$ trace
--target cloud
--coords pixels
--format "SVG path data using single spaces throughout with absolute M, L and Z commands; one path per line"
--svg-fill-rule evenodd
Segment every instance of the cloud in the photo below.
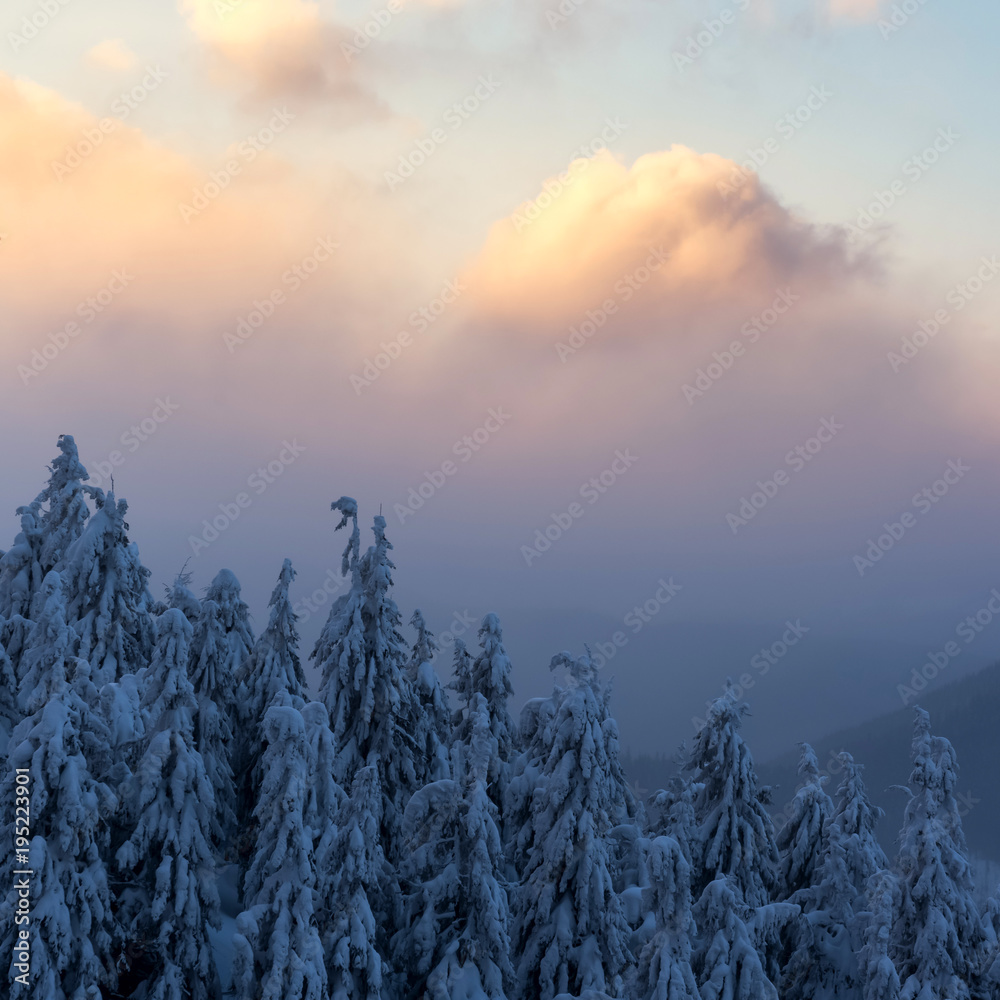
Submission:
M 589 308 L 608 299 L 632 302 L 628 313 L 641 321 L 628 327 L 632 333 L 649 328 L 649 318 L 678 319 L 733 305 L 747 308 L 761 298 L 771 299 L 779 286 L 793 285 L 797 293 L 836 284 L 855 272 L 842 231 L 806 223 L 780 204 L 756 177 L 725 158 L 676 146 L 640 157 L 630 169 L 605 151 L 590 160 L 576 160 L 562 176 L 548 179 L 535 199 L 495 225 L 466 276 L 481 319 L 510 329 L 560 335 Z
M 146 337 L 162 352 L 164 336 L 171 345 L 163 363 L 186 364 L 195 345 L 208 365 L 229 359 L 221 335 L 259 299 L 282 286 L 282 274 L 309 254 L 321 237 L 341 242 L 346 250 L 287 301 L 271 328 L 270 348 L 278 349 L 286 330 L 296 330 L 294 347 L 323 353 L 337 336 L 346 336 L 360 309 L 355 302 L 386 287 L 385 275 L 397 269 L 406 243 L 395 231 L 390 217 L 351 174 L 327 164 L 321 177 L 296 169 L 278 155 L 279 135 L 267 149 L 235 144 L 205 164 L 183 155 L 114 119 L 99 119 L 49 89 L 0 74 L 0 200 L 6 205 L 0 291 L 4 303 L 3 378 L 18 383 L 15 366 L 81 314 L 79 305 L 106 288 L 117 270 L 135 277 L 74 343 L 72 364 L 52 365 L 62 378 L 81 380 L 110 364 L 122 365 L 124 354 L 141 360 Z M 182 206 L 202 206 L 185 219 Z
M 117 72 L 124 72 L 134 68 L 138 63 L 137 57 L 127 46 L 122 39 L 108 39 L 96 45 L 87 51 L 85 58 L 86 63 L 92 67 Z
M 180 0 L 180 6 L 196 36 L 207 46 L 213 57 L 213 70 L 221 83 L 238 86 L 249 85 L 251 99 L 262 102 L 291 99 L 331 102 L 356 115 L 383 116 L 387 112 L 377 99 L 358 82 L 357 76 L 342 46 L 349 44 L 354 32 L 323 20 L 318 5 L 308 0 L 197 0 Z

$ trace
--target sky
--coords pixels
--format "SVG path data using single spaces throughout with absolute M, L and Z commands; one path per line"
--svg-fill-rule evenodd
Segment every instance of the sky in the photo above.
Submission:
M 357 497 L 365 525 L 382 509 L 395 550 L 397 600 L 406 619 L 419 606 L 443 640 L 442 673 L 457 635 L 474 645 L 475 621 L 495 610 L 505 624 L 518 700 L 547 693 L 551 654 L 590 643 L 612 676 L 623 745 L 636 751 L 672 753 L 730 677 L 754 706 L 749 731 L 761 756 L 912 702 L 919 684 L 934 686 L 993 661 L 1000 650 L 996 508 L 1000 200 L 995 197 L 998 8 L 927 0 L 743 0 L 657 4 L 641 0 L 404 0 L 334 3 L 297 0 L 16 1 L 0 14 L 0 404 L 6 428 L 0 507 L 9 518 L 1 549 L 18 530 L 14 510 L 41 490 L 59 433 L 73 433 L 94 483 L 129 499 L 131 528 L 157 596 L 186 562 L 199 589 L 223 566 L 238 574 L 259 627 L 283 557 L 296 564 L 304 643 L 313 642 L 337 587 L 342 539 L 329 503 L 343 494 Z

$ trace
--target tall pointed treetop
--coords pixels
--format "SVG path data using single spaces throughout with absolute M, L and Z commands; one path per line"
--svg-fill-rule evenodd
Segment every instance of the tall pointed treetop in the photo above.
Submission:
M 801 753 L 798 771 L 802 783 L 793 800 L 793 811 L 777 837 L 777 843 L 781 856 L 779 871 L 781 890 L 785 899 L 815 884 L 817 873 L 826 852 L 826 828 L 834 809 L 833 804 L 823 787 L 825 776 L 821 775 L 816 755 L 809 743 L 800 743 Z
M 351 591 L 334 605 L 313 653 L 322 673 L 320 697 L 328 709 L 338 749 L 334 778 L 345 788 L 350 787 L 359 768 L 376 765 L 385 802 L 383 820 L 387 854 L 392 857 L 405 803 L 416 785 L 415 740 L 407 725 L 413 717 L 413 694 L 405 673 L 407 655 L 400 630 L 401 616 L 391 594 L 393 564 L 389 556 L 392 546 L 385 534 L 386 519 L 376 515 L 373 526 L 375 542 L 353 567 Z M 333 508 L 343 510 L 342 524 L 356 515 L 356 506 L 346 500 Z
M 289 587 L 296 574 L 289 559 L 285 559 L 270 601 L 271 612 L 268 625 L 255 644 L 245 664 L 237 700 L 236 711 L 239 722 L 236 733 L 236 751 L 233 759 L 237 783 L 237 816 L 243 829 L 251 828 L 263 778 L 262 759 L 266 742 L 263 730 L 264 720 L 269 707 L 286 699 L 305 702 L 306 688 L 298 651 L 297 616 L 292 607 L 289 595 Z
M 855 889 L 858 904 L 863 901 L 868 881 L 875 873 L 889 868 L 889 862 L 876 834 L 877 823 L 884 815 L 883 811 L 871 802 L 862 777 L 863 767 L 855 762 L 850 753 L 842 752 L 837 756 L 843 767 L 843 777 L 838 788 L 834 812 L 830 819 L 830 824 L 839 826 L 843 839 L 848 875 Z
M 293 695 L 304 698 L 306 693 L 306 684 L 298 651 L 299 636 L 297 626 L 298 617 L 293 608 L 288 589 L 297 575 L 290 560 L 285 558 L 276 584 L 269 601 L 270 613 L 268 625 L 255 644 L 244 672 L 245 700 L 240 707 L 242 716 L 257 725 L 262 723 L 267 707 L 278 690 L 285 690 Z
M 901 898 L 893 929 L 891 954 L 902 982 L 901 1000 L 969 1000 L 986 953 L 986 934 L 975 903 L 972 873 L 962 825 L 960 808 L 955 796 L 958 774 L 957 756 L 949 740 L 931 734 L 929 713 L 917 708 L 912 749 L 911 796 L 905 810 L 896 867 L 900 875 Z
M 149 660 L 155 640 L 155 630 L 150 612 L 153 602 L 146 585 L 151 572 L 141 564 L 137 548 L 128 538 L 127 503 L 110 492 L 98 496 L 98 510 L 88 521 L 82 533 L 66 551 L 62 573 L 68 599 L 68 619 L 81 638 L 80 655 L 90 660 L 99 683 L 117 680 L 127 673 L 134 673 Z
M 772 820 L 766 808 L 752 756 L 740 733 L 743 717 L 749 709 L 746 704 L 740 705 L 728 690 L 709 707 L 706 722 L 697 735 L 687 767 L 699 787 L 695 802 L 695 810 L 698 827 L 698 856 L 695 860 L 695 896 L 699 895 L 712 880 L 720 876 L 729 877 L 747 905 L 757 907 L 768 903 L 775 883 L 778 855 Z
M 95 494 L 95 489 L 82 484 L 90 476 L 80 461 L 75 440 L 71 435 L 61 435 L 57 442 L 60 453 L 51 463 L 49 482 L 36 501 L 47 506 L 42 516 L 43 540 L 41 555 L 43 570 L 48 571 L 57 567 L 71 544 L 82 534 L 90 513 L 86 500 L 86 493 Z
M 510 779 L 517 732 L 508 707 L 509 700 L 513 693 L 511 681 L 511 663 L 505 647 L 499 617 L 490 612 L 483 619 L 478 633 L 481 650 L 472 667 L 472 686 L 474 691 L 485 698 L 491 732 L 497 743 L 497 753 L 490 775 L 491 797 L 498 808 L 502 804 Z

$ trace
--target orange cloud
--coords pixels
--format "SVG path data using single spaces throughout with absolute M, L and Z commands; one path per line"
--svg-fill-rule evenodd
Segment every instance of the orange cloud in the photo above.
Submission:
M 2 355 L 14 365 L 71 321 L 85 328 L 79 342 L 104 339 L 102 349 L 74 350 L 73 374 L 108 361 L 115 337 L 141 338 L 151 330 L 168 331 L 179 361 L 189 345 L 209 338 L 209 358 L 222 350 L 222 333 L 259 298 L 282 286 L 282 275 L 309 254 L 323 237 L 345 247 L 285 305 L 279 318 L 286 327 L 299 312 L 308 318 L 291 325 L 314 345 L 331 335 L 330 315 L 343 319 L 348 303 L 368 294 L 396 267 L 392 223 L 348 173 L 326 166 L 322 179 L 296 170 L 277 154 L 281 139 L 257 131 L 253 144 L 239 141 L 204 165 L 179 154 L 114 119 L 99 119 L 46 88 L 0 74 L 0 202 L 4 207 L 0 295 L 4 302 Z M 105 293 L 111 284 L 115 302 L 91 319 L 85 300 Z
M 214 71 L 221 82 L 234 85 L 249 84 L 252 99 L 263 101 L 293 99 L 332 101 L 356 113 L 369 115 L 386 113 L 380 103 L 360 85 L 342 46 L 349 45 L 353 33 L 344 27 L 329 23 L 322 18 L 318 5 L 310 0 L 180 0 L 180 6 L 196 36 L 208 47 L 214 58 Z
M 496 225 L 465 276 L 481 317 L 509 328 L 542 329 L 557 335 L 589 307 L 606 300 L 642 302 L 641 316 L 678 317 L 718 304 L 751 303 L 789 283 L 800 289 L 828 283 L 853 271 L 842 233 L 803 222 L 782 206 L 758 179 L 724 158 L 677 147 L 643 156 L 629 169 L 606 151 L 591 160 L 576 161 L 562 177 L 549 179 L 536 199 Z

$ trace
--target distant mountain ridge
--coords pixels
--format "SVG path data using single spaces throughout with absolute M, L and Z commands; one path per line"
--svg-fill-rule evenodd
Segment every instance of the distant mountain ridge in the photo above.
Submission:
M 894 855 L 907 794 L 890 786 L 907 784 L 911 768 L 910 754 L 915 706 L 919 705 L 929 711 L 934 734 L 949 738 L 957 751 L 960 768 L 958 797 L 963 813 L 963 828 L 972 854 L 1000 864 L 1000 662 L 955 680 L 921 696 L 907 706 L 811 742 L 827 778 L 826 789 L 833 796 L 841 779 L 836 754 L 845 749 L 864 767 L 864 777 L 873 801 L 887 812 L 878 829 L 879 837 L 890 858 Z M 780 827 L 783 811 L 798 789 L 798 747 L 793 747 L 779 757 L 757 763 L 762 783 L 773 786 L 771 811 Z M 670 755 L 625 755 L 622 759 L 627 774 L 641 799 L 664 785 L 677 766 Z
M 957 751 L 960 773 L 957 796 L 963 811 L 963 826 L 971 852 L 980 857 L 1000 862 L 1000 781 L 997 774 L 1000 763 L 1000 662 L 968 676 L 963 677 L 924 695 L 906 707 L 816 741 L 814 747 L 822 766 L 831 774 L 826 790 L 833 795 L 840 780 L 835 767 L 829 765 L 839 751 L 846 750 L 865 768 L 864 777 L 873 800 L 887 812 L 879 828 L 879 837 L 888 853 L 893 854 L 906 800 L 905 792 L 889 788 L 893 785 L 906 785 L 911 768 L 910 757 L 914 710 L 916 704 L 930 712 L 933 732 L 950 740 Z M 797 770 L 798 750 L 794 749 L 759 767 L 762 781 L 774 786 L 772 810 L 780 824 L 780 813 L 798 787 Z

